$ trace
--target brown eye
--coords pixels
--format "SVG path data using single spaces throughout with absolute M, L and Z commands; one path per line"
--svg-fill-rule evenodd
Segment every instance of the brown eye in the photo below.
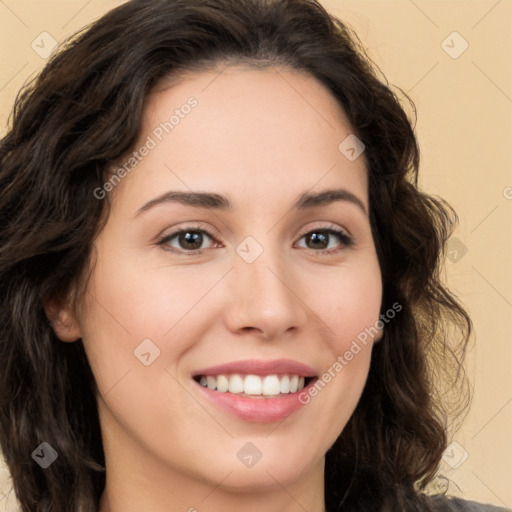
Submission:
M 329 228 L 327 229 L 317 229 L 306 233 L 303 237 L 306 241 L 306 247 L 310 249 L 324 253 L 330 253 L 337 252 L 336 250 L 332 250 L 333 246 L 329 246 L 332 240 L 338 239 L 338 245 L 345 247 L 349 247 L 354 244 L 353 240 L 344 232 L 336 229 Z M 334 242 L 334 247 L 336 247 L 336 242 Z
M 184 228 L 167 235 L 159 240 L 158 244 L 166 247 L 173 252 L 189 254 L 197 254 L 203 252 L 204 248 L 202 246 L 206 239 L 214 240 L 213 238 L 206 230 L 200 229 Z

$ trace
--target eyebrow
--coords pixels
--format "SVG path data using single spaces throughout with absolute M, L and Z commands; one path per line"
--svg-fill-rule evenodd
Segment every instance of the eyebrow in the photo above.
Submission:
M 232 205 L 226 197 L 215 193 L 197 192 L 169 191 L 153 199 L 146 203 L 136 212 L 135 216 L 147 211 L 156 206 L 174 202 L 198 208 L 228 211 L 232 210 Z M 315 193 L 303 193 L 295 203 L 293 209 L 303 210 L 309 208 L 321 206 L 325 206 L 337 201 L 345 201 L 355 205 L 368 217 L 368 213 L 364 204 L 356 195 L 345 189 L 333 189 Z

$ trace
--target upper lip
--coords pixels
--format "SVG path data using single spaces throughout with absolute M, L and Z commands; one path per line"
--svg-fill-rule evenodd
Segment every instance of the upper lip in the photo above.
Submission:
M 245 360 L 235 361 L 206 368 L 194 372 L 192 377 L 203 376 L 212 376 L 224 374 L 246 374 L 261 375 L 288 374 L 297 375 L 301 377 L 315 377 L 316 373 L 314 369 L 302 363 L 289 359 L 267 360 L 268 361 L 251 359 Z

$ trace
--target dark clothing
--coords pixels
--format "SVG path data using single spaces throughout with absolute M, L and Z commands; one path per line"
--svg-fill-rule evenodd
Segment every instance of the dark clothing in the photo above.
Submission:
M 446 498 L 439 502 L 439 512 L 512 512 L 512 509 L 499 506 L 475 502 L 458 498 Z

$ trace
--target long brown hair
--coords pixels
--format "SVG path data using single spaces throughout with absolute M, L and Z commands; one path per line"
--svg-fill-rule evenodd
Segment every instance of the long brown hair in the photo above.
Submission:
M 109 197 L 98 201 L 93 191 L 104 185 L 110 166 L 133 146 L 139 133 L 145 97 L 160 80 L 187 70 L 205 70 L 224 62 L 237 61 L 256 66 L 285 65 L 311 74 L 328 88 L 344 110 L 358 138 L 364 143 L 369 179 L 370 220 L 383 278 L 382 312 L 398 302 L 403 308 L 385 328 L 383 340 L 374 347 L 368 381 L 353 416 L 326 456 L 325 500 L 328 511 L 384 510 L 409 511 L 427 509 L 421 492 L 436 473 L 447 440 L 447 419 L 465 409 L 468 399 L 462 360 L 472 328 L 467 312 L 443 284 L 441 272 L 445 244 L 458 218 L 447 202 L 419 191 L 417 184 L 419 153 L 413 125 L 400 102 L 400 98 L 369 59 L 355 34 L 314 0 L 133 0 L 118 7 L 63 44 L 36 79 L 24 87 L 16 99 L 8 133 L 0 143 L 0 442 L 23 512 L 96 512 L 105 482 L 105 463 L 95 396 L 95 383 L 81 342 L 59 343 L 42 307 L 49 298 L 66 296 L 89 262 L 92 243 L 109 211 Z M 58 461 L 43 471 L 30 455 L 44 441 L 58 452 Z M 444 390 L 462 387 L 459 401 L 441 401 Z

